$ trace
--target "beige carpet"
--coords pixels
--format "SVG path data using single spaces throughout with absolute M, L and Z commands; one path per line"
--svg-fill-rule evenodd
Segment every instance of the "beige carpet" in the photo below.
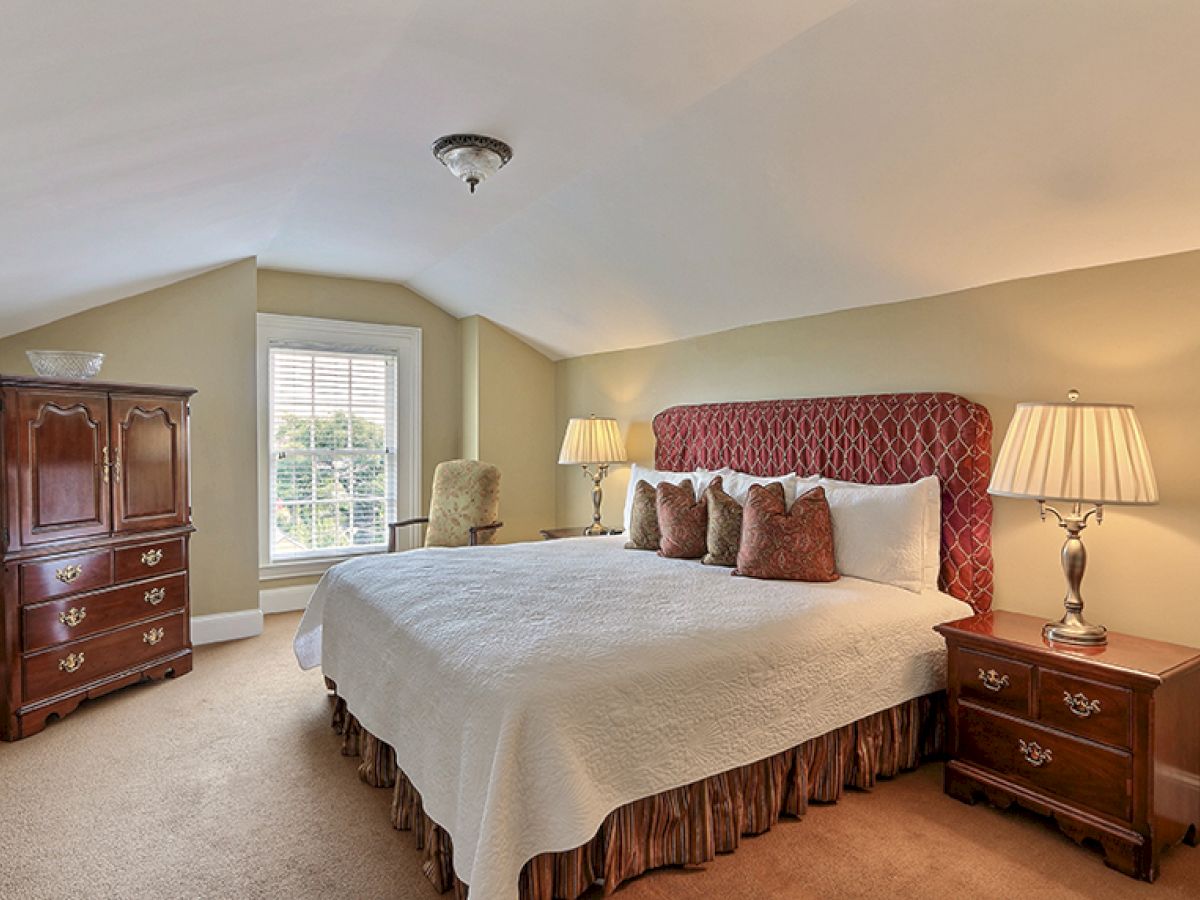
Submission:
M 263 638 L 198 649 L 195 672 L 173 683 L 137 686 L 83 706 L 78 712 L 23 743 L 0 745 L 0 896 L 7 898 L 416 898 L 437 900 L 420 870 L 410 834 L 395 832 L 387 825 L 390 792 L 367 787 L 357 780 L 354 761 L 339 756 L 319 673 L 300 673 L 291 655 L 289 642 L 299 615 L 270 616 Z M 1160 881 L 1152 886 L 1127 880 L 1035 816 L 959 804 L 940 792 L 940 766 L 932 765 L 830 806 L 813 808 L 803 821 L 788 821 L 700 870 L 654 872 L 621 888 L 621 900 L 672 898 L 943 897 L 966 898 L 1117 897 L 1200 898 L 1200 849 L 1180 847 L 1167 854 Z

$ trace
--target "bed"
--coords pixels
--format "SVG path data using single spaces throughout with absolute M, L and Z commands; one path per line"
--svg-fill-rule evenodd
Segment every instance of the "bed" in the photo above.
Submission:
M 357 560 L 332 568 L 315 593 L 296 638 L 297 657 L 306 668 L 319 664 L 336 692 L 334 720 L 346 753 L 363 756 L 359 774 L 369 783 L 393 789 L 392 825 L 416 832 L 427 874 L 438 889 L 504 900 L 578 896 L 599 879 L 610 892 L 624 879 L 660 865 L 702 863 L 787 814 L 802 815 L 809 800 L 836 800 L 846 785 L 863 787 L 915 764 L 939 747 L 945 653 L 932 625 L 989 607 L 991 595 L 990 506 L 986 493 L 991 431 L 987 410 L 952 394 L 903 394 L 673 407 L 655 417 L 656 468 L 680 471 L 725 466 L 763 476 L 788 471 L 870 483 L 896 483 L 936 473 L 943 491 L 940 589 L 917 593 L 849 577 L 824 585 L 731 578 L 728 570 L 623 549 L 621 538 L 591 538 L 491 547 L 423 550 Z

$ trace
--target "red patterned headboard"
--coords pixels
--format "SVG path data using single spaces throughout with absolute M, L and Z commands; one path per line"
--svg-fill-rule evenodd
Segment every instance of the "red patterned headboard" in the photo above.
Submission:
M 764 401 L 719 403 L 670 407 L 654 417 L 655 463 L 658 470 L 683 471 L 726 466 L 760 476 L 792 472 L 866 483 L 903 483 L 936 473 L 942 487 L 942 542 L 940 588 L 983 612 L 991 606 L 993 587 L 991 532 L 992 505 L 987 490 L 990 472 L 992 423 L 987 408 L 950 393 L 910 393 Z

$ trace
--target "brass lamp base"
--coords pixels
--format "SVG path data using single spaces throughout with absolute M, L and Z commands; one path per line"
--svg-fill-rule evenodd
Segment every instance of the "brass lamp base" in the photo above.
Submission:
M 1039 500 L 1042 518 L 1050 511 L 1068 534 L 1061 552 L 1061 560 L 1067 583 L 1067 593 L 1064 599 L 1065 614 L 1059 622 L 1046 624 L 1043 629 L 1043 638 L 1054 643 L 1089 647 L 1104 646 L 1107 642 L 1107 631 L 1105 627 L 1088 623 L 1083 618 L 1083 602 L 1080 592 L 1080 588 L 1086 565 L 1087 555 L 1080 536 L 1089 519 L 1095 516 L 1098 525 L 1102 520 L 1102 506 L 1097 505 L 1085 513 L 1081 510 L 1081 503 L 1075 502 L 1070 512 L 1065 514 Z
M 1093 647 L 1106 645 L 1107 641 L 1107 629 L 1103 626 L 1086 623 L 1079 616 L 1068 613 L 1060 622 L 1048 623 L 1043 627 L 1043 636 L 1046 640 L 1054 643 Z
M 608 534 L 610 530 L 601 524 L 602 481 L 607 476 L 608 464 L 602 463 L 597 465 L 597 470 L 593 473 L 586 464 L 582 466 L 583 474 L 592 481 L 593 520 L 591 524 L 582 531 L 583 536 L 599 536 Z

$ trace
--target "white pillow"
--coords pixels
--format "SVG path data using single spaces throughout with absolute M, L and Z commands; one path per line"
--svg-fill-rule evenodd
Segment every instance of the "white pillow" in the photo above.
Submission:
M 785 501 L 789 507 L 796 499 L 798 478 L 794 473 L 770 477 L 753 476 L 730 468 L 723 468 L 711 473 L 713 477 L 719 475 L 722 479 L 722 489 L 741 505 L 745 505 L 751 486 L 755 484 L 765 485 L 779 481 L 783 486 Z M 817 482 L 814 480 L 811 486 L 815 486 Z
M 825 488 L 833 521 L 835 558 L 840 574 L 895 585 L 914 592 L 936 588 L 940 561 L 940 485 L 936 476 L 929 476 L 913 483 L 894 485 L 867 485 L 822 478 L 819 483 Z
M 793 500 L 798 498 L 808 491 L 820 485 L 822 480 L 820 476 L 814 475 L 809 476 L 797 476 L 795 484 L 795 496 Z
M 624 509 L 624 529 L 627 534 L 630 527 L 631 512 L 634 494 L 639 481 L 645 481 L 652 487 L 661 482 L 679 484 L 686 480 L 691 480 L 696 497 L 700 497 L 717 473 L 703 469 L 690 472 L 678 472 L 662 471 L 644 467 L 634 463 L 631 467 Z

